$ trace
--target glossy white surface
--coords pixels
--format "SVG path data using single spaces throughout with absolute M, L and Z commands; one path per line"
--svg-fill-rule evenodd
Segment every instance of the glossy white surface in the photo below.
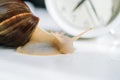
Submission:
M 0 48 L 0 80 L 120 80 L 120 55 L 119 57 L 120 51 L 118 50 L 116 50 L 116 49 L 113 42 L 114 42 L 114 40 L 107 38 L 100 38 L 98 39 L 84 40 L 80 40 L 76 42 L 75 41 L 74 47 L 75 45 L 75 52 L 72 54 L 61 55 L 53 56 L 32 56 L 16 53 L 14 49 L 8 49 L 1 47 Z M 39 13 L 40 16 L 41 14 L 41 24 L 38 24 L 45 28 L 53 29 L 54 25 L 55 27 L 57 26 L 47 13 L 45 10 L 40 10 Z M 54 28 L 54 30 L 61 31 L 60 29 L 56 28 Z M 51 26 L 49 27 L 45 27 L 46 26 Z
M 75 43 L 75 52 L 72 54 L 63 55 L 51 56 L 30 56 L 17 53 L 16 53 L 14 49 L 8 49 L 0 48 L 0 80 L 40 80 L 119 80 L 120 78 L 120 60 L 117 60 L 111 56 L 111 54 L 115 54 L 110 52 L 111 47 L 110 47 L 103 45 L 103 46 L 96 43 L 95 44 L 93 43 L 81 41 L 80 43 L 79 41 Z M 105 49 L 100 49 L 103 48 Z

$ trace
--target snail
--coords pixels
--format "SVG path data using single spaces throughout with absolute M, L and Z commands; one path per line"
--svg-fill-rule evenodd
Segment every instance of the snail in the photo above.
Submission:
M 0 44 L 6 46 L 12 47 L 16 47 L 17 48 L 16 52 L 32 55 L 53 55 L 63 53 L 63 54 L 68 53 L 73 53 L 74 51 L 73 42 L 81 37 L 81 35 L 82 35 L 90 30 L 91 30 L 91 28 L 81 33 L 77 36 L 71 38 L 67 36 L 66 37 L 63 33 L 55 32 L 50 32 L 46 31 L 43 29 L 37 26 L 38 22 L 39 22 L 39 18 L 33 15 L 29 8 L 23 1 L 19 0 L 0 0 Z

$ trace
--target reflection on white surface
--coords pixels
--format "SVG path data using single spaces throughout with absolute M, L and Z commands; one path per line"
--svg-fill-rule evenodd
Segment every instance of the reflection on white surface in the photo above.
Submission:
M 117 40 L 113 47 L 111 49 L 111 57 L 115 60 L 120 61 L 120 42 L 117 41 L 119 40 Z
M 103 49 L 103 51 L 102 51 L 98 49 L 102 47 L 97 45 L 96 44 L 96 47 L 94 43 L 85 44 L 84 42 L 79 42 L 79 41 L 75 43 L 75 46 L 76 50 L 74 54 L 61 55 L 48 57 L 44 56 L 31 56 L 19 54 L 14 51 L 15 50 L 7 49 L 1 49 L 0 47 L 0 75 L 1 73 L 0 78 L 4 78 L 0 80 L 10 80 L 9 77 L 13 80 L 16 80 L 16 78 L 18 78 L 17 80 L 22 79 L 23 80 L 119 80 L 120 78 L 120 62 L 112 59 L 109 53 L 109 51 Z M 103 46 L 103 48 L 108 48 Z M 110 49 L 109 47 L 108 49 Z M 5 74 L 7 75 L 4 75 Z
M 104 44 L 105 42 L 100 39 L 101 40 L 94 41 L 96 40 L 81 40 L 76 42 L 75 45 L 75 53 L 71 54 L 64 55 L 50 56 L 32 56 L 20 54 L 16 53 L 14 49 L 8 49 L 0 47 L 0 80 L 120 80 L 120 60 L 114 60 L 111 56 L 111 46 L 110 45 L 106 45 Z M 40 14 L 47 14 L 44 16 L 40 16 L 44 19 L 41 19 L 44 20 L 43 22 L 41 21 L 41 24 L 43 24 L 43 28 L 45 23 L 44 24 L 45 19 L 48 18 L 50 18 L 45 21 L 47 22 L 49 22 L 50 19 L 51 21 L 53 20 L 49 17 L 43 18 L 46 16 L 49 16 L 46 12 L 45 10 L 41 10 L 40 11 L 41 13 Z M 50 24 L 54 23 L 55 22 L 50 22 Z M 107 40 L 106 43 L 108 42 L 109 43 Z M 56 29 L 55 27 L 54 29 Z M 47 26 L 47 23 L 46 24 Z

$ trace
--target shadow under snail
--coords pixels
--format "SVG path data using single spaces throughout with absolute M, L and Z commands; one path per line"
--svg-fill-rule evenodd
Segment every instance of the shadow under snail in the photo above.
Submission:
M 28 7 L 23 1 L 19 0 L 0 0 L 0 45 L 2 45 L 12 47 L 17 47 L 17 52 L 33 55 L 53 55 L 63 53 L 63 54 L 68 53 L 73 53 L 74 51 L 73 42 L 79 38 L 80 38 L 81 35 L 91 30 L 91 28 L 87 30 L 82 33 L 79 34 L 79 35 L 72 38 L 68 37 L 61 33 L 55 32 L 48 32 L 41 28 L 37 27 L 37 25 L 39 21 L 38 17 L 37 17 L 33 15 Z

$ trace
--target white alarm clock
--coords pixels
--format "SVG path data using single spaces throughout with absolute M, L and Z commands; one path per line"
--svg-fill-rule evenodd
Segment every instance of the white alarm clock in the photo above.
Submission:
M 91 27 L 94 29 L 82 36 L 84 38 L 91 38 L 103 35 L 114 29 L 114 27 L 118 27 L 120 24 L 120 13 L 119 15 L 120 7 L 120 0 L 45 0 L 47 9 L 50 14 L 53 18 L 64 31 L 69 34 L 74 36 L 87 29 L 90 27 Z

